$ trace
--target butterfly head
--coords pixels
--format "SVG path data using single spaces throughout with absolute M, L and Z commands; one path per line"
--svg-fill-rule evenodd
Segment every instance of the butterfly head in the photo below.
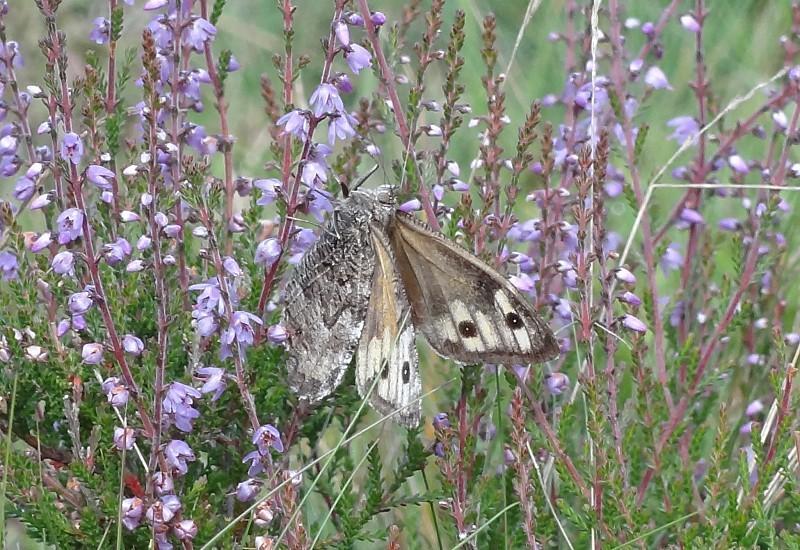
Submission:
M 390 207 L 395 205 L 397 200 L 397 195 L 396 197 L 397 188 L 394 186 L 389 184 L 385 184 L 378 187 L 375 191 L 375 196 L 380 204 L 386 206 Z

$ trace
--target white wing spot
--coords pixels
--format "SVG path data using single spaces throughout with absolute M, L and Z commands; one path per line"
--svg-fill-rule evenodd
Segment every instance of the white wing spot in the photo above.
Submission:
M 519 348 L 522 353 L 529 352 L 531 349 L 531 344 L 526 327 L 523 325 L 518 328 L 512 329 L 512 333 L 517 341 Z M 496 302 L 499 307 L 504 319 L 508 313 L 516 313 L 508 298 L 502 289 L 498 289 L 495 293 L 494 297 Z
M 485 343 L 486 344 L 486 348 L 490 350 L 499 348 L 503 344 L 501 335 L 498 334 L 488 316 L 479 310 L 475 314 L 479 334 Z
M 450 311 L 456 325 L 458 325 L 463 322 L 471 323 L 474 328 L 475 322 L 465 304 L 460 301 L 456 300 L 450 303 Z M 459 336 L 459 337 L 464 347 L 467 351 L 474 352 L 482 351 L 483 346 L 480 338 L 473 337 L 465 338 Z

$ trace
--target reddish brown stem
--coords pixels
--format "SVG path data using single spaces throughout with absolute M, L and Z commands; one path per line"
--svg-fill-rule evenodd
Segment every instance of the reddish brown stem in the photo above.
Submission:
M 404 149 L 404 155 L 408 155 L 416 168 L 416 158 L 408 123 L 405 117 L 405 112 L 398 95 L 393 72 L 386 59 L 376 28 L 371 19 L 371 13 L 367 0 L 358 0 L 359 10 L 365 22 L 368 38 L 379 64 L 382 83 L 386 89 L 390 99 L 398 130 Z M 434 231 L 440 231 L 440 226 L 432 205 L 428 186 L 419 179 L 419 192 L 420 202 L 429 224 Z

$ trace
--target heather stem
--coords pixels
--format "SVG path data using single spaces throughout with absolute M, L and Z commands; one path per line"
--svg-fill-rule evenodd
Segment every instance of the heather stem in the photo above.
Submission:
M 663 319 L 659 310 L 660 301 L 656 278 L 656 264 L 654 244 L 652 238 L 652 232 L 649 220 L 644 216 L 641 221 L 642 245 L 648 287 L 653 314 L 653 327 L 655 350 L 655 375 L 664 393 L 667 404 L 671 409 L 673 402 L 668 384 Z M 619 17 L 619 5 L 617 0 L 610 0 L 609 7 L 611 22 L 611 41 L 613 48 L 611 77 L 617 97 L 621 100 L 626 97 L 622 60 L 623 50 Z M 627 163 L 630 171 L 633 190 L 640 208 L 646 208 L 639 170 L 636 165 L 635 146 L 635 139 L 633 135 L 632 122 L 626 112 L 622 108 L 622 123 L 625 139 L 625 150 Z
M 379 64 L 382 82 L 386 89 L 390 99 L 398 130 L 404 149 L 404 155 L 409 157 L 416 170 L 418 170 L 411 136 L 402 105 L 398 95 L 393 72 L 387 61 L 378 36 L 376 28 L 370 17 L 371 12 L 367 0 L 358 0 L 359 9 L 362 17 L 364 19 L 368 37 L 371 45 Z M 419 182 L 419 192 L 420 202 L 429 224 L 434 231 L 440 231 L 440 226 L 431 202 L 430 192 L 427 185 L 417 173 Z
M 286 214 L 281 223 L 278 239 L 281 246 L 281 251 L 279 256 L 265 272 L 264 278 L 258 304 L 258 315 L 263 318 L 266 305 L 275 282 L 277 272 L 293 231 L 294 225 L 294 215 L 298 207 L 298 199 L 302 181 L 303 170 L 313 143 L 313 135 L 321 119 L 312 116 L 309 121 L 309 127 L 297 165 L 295 175 L 290 187 L 286 188 L 288 197 Z M 326 56 L 320 81 L 322 83 L 327 82 L 330 76 L 331 68 L 336 54 L 334 24 L 342 17 L 344 6 L 342 0 L 337 0 L 334 11 L 326 47 Z M 290 179 L 291 163 L 286 164 L 286 153 L 284 153 L 284 163 L 282 176 L 284 183 Z M 284 97 L 290 97 L 292 93 L 284 88 Z M 283 85 L 291 87 L 291 80 L 287 83 Z M 285 151 L 291 148 L 286 146 Z

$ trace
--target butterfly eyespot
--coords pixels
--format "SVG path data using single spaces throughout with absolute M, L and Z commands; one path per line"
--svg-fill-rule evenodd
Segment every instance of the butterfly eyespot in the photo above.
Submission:
M 513 329 L 521 328 L 524 324 L 522 319 L 517 313 L 512 311 L 506 314 L 505 318 L 508 326 Z
M 476 326 L 474 322 L 465 320 L 466 321 L 461 321 L 458 325 L 458 330 L 462 337 L 468 338 L 477 337 L 477 331 Z
M 389 366 L 388 361 L 384 360 L 382 363 L 381 376 L 382 380 L 388 378 L 389 370 Z
M 408 361 L 405 361 L 403 364 L 402 373 L 402 377 L 403 383 L 409 383 L 410 379 L 410 365 Z

